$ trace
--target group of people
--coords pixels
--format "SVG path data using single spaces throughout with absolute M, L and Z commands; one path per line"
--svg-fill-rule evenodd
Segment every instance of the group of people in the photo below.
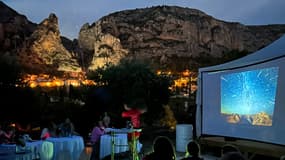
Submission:
M 143 156 L 141 160 L 177 160 L 175 150 L 169 138 L 162 136 L 158 136 L 155 140 L 153 144 L 153 152 Z M 107 133 L 106 128 L 109 128 L 111 120 L 106 111 L 103 117 L 97 122 L 93 129 L 91 133 L 90 141 L 92 145 L 92 149 L 91 160 L 98 160 L 99 158 L 100 140 L 101 136 Z M 131 123 L 129 127 L 135 129 L 139 129 L 141 126 L 140 119 L 140 115 L 146 112 L 146 109 L 137 109 L 131 108 L 124 104 L 125 111 L 122 112 L 122 118 L 129 118 Z M 200 155 L 200 148 L 199 144 L 195 141 L 190 141 L 187 146 L 187 156 L 186 156 L 180 160 L 204 160 Z M 236 149 L 229 149 L 226 145 L 222 150 L 222 155 L 221 160 L 229 160 L 231 159 L 236 160 L 245 160 L 241 153 Z M 135 134 L 131 133 L 128 134 L 128 138 L 130 150 L 132 150 L 131 141 L 135 138 L 136 140 L 140 137 L 140 132 L 135 132 Z M 135 137 L 131 137 L 134 136 L 135 135 Z
M 6 123 L 2 123 L 5 125 L 0 124 L 0 144 L 14 144 L 18 145 L 25 146 L 26 142 L 32 140 L 29 134 L 31 133 L 33 129 L 32 129 L 30 124 L 28 124 L 26 128 L 22 127 L 19 123 L 13 123 L 12 122 L 5 124 Z
M 175 150 L 172 143 L 170 139 L 164 136 L 159 136 L 154 140 L 153 147 L 153 152 L 150 153 L 146 155 L 141 159 L 146 160 L 161 160 L 159 159 L 168 160 L 177 160 Z M 195 141 L 190 141 L 187 146 L 187 155 L 186 157 L 181 159 L 182 160 L 202 160 L 204 159 L 200 157 L 200 149 L 199 144 Z
M 106 111 L 104 114 L 104 117 L 99 120 L 94 127 L 91 133 L 91 136 L 90 141 L 92 145 L 92 147 L 91 160 L 95 160 L 99 159 L 100 140 L 101 136 L 107 133 L 108 132 L 104 129 L 110 127 L 110 124 L 111 120 Z M 125 111 L 122 112 L 122 118 L 126 118 L 130 119 L 130 123 L 125 127 L 135 129 L 140 129 L 141 125 L 140 120 L 140 115 L 146 112 L 146 109 L 137 109 L 128 107 L 127 103 L 126 105 L 125 103 L 124 106 Z M 131 151 L 133 150 L 133 146 L 132 141 L 134 140 L 138 140 L 140 133 L 139 131 L 135 131 L 134 133 L 128 133 L 128 141 L 129 147 Z
M 69 118 L 66 118 L 64 122 L 63 122 L 58 125 L 57 126 L 54 122 L 50 122 L 44 127 L 43 128 L 41 134 L 40 139 L 44 140 L 50 137 L 66 137 L 74 135 L 79 135 L 75 130 L 74 124 L 73 124 Z
M 176 157 L 175 150 L 172 143 L 170 139 L 164 136 L 159 136 L 154 140 L 153 147 L 153 152 L 150 153 L 146 155 L 141 159 L 146 160 L 161 160 L 159 159 L 168 160 L 174 160 L 178 159 Z M 221 154 L 221 160 L 246 160 L 246 159 L 239 150 L 238 148 L 232 145 L 225 145 L 222 147 Z M 203 159 L 200 155 L 200 146 L 198 142 L 194 140 L 190 141 L 187 145 L 187 152 L 185 157 L 179 160 L 203 160 Z

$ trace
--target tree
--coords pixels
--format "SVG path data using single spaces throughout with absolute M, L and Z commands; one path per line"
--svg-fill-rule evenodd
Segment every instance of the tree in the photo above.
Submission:
M 13 57 L 5 56 L 5 55 L 0 57 L 0 72 L 1 76 L 0 80 L 0 84 L 2 87 L 5 86 L 15 86 L 16 82 L 19 80 L 20 76 L 20 71 L 19 67 L 16 63 Z
M 162 105 L 168 103 L 170 92 L 169 88 L 170 84 L 170 80 L 166 77 L 159 76 L 154 73 L 147 65 L 136 61 L 123 61 L 116 65 L 109 65 L 99 69 L 89 74 L 89 79 L 92 79 L 106 89 L 111 94 L 112 100 L 110 101 L 114 104 L 110 104 L 110 110 L 121 112 L 123 109 L 123 104 L 127 104 L 130 108 L 148 108 L 148 111 L 146 115 L 148 118 L 150 124 L 153 119 L 159 118 L 161 111 L 163 111 Z

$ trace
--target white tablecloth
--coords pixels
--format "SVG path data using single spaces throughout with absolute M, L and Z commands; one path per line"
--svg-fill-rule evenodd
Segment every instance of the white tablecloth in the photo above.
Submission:
M 52 138 L 48 138 L 47 141 L 52 142 L 54 147 L 54 152 L 53 159 L 56 160 L 78 160 L 82 151 L 84 150 L 84 142 L 82 137 L 78 136 L 73 136 L 71 137 Z
M 123 129 L 113 129 L 111 130 L 119 133 L 115 133 L 114 140 L 115 144 L 121 146 L 115 146 L 115 153 L 119 153 L 128 151 L 129 149 L 128 145 L 127 132 L 129 130 Z M 100 159 L 101 159 L 111 154 L 112 148 L 112 136 L 108 134 L 104 135 L 102 135 L 100 139 L 100 155 L 99 153 Z M 137 146 L 137 150 L 138 152 L 141 150 L 142 146 L 142 144 L 138 142 Z
M 16 145 L 14 144 L 1 144 L 0 147 L 0 160 L 31 160 L 35 159 L 48 160 L 78 160 L 82 151 L 84 150 L 84 142 L 82 137 L 78 136 L 72 136 L 72 137 L 50 138 L 49 138 L 45 141 L 41 141 L 27 142 L 26 145 L 26 150 L 29 150 L 30 152 L 23 154 L 15 154 L 16 149 Z
M 19 154 L 13 153 L 6 153 L 8 154 L 1 153 L 0 155 L 0 159 L 3 160 L 32 160 L 32 154 L 31 152 L 28 152 Z
M 25 153 L 16 154 L 16 145 L 14 144 L 1 144 L 0 147 L 0 159 L 3 160 L 28 160 L 37 159 L 41 156 L 40 155 L 39 153 L 42 142 L 43 141 L 36 141 L 34 142 L 27 142 L 26 145 L 25 150 L 27 150 L 27 152 Z

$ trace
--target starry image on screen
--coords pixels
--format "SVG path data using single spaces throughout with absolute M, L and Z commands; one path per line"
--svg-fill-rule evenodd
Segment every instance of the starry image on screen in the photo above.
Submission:
M 221 76 L 221 113 L 222 115 L 228 123 L 243 124 L 263 126 L 272 126 L 273 115 L 274 111 L 277 85 L 278 73 L 278 67 L 270 67 L 272 68 L 267 68 L 236 73 L 229 74 Z

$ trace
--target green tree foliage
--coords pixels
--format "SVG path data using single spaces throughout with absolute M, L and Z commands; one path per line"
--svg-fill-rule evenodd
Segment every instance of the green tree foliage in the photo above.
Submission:
M 37 103 L 37 99 L 35 93 L 31 88 L 27 87 L 16 87 L 16 84 L 20 84 L 21 69 L 17 64 L 13 56 L 2 55 L 0 58 L 0 75 L 1 73 L 0 82 L 0 105 L 2 108 L 0 115 L 0 121 L 11 121 L 24 122 L 22 123 L 29 122 L 39 119 L 39 104 Z
M 130 61 L 123 61 L 118 65 L 112 65 L 106 66 L 95 71 L 89 74 L 89 79 L 93 79 L 97 83 L 111 94 L 111 102 L 114 104 L 110 104 L 111 109 L 120 112 L 123 110 L 123 104 L 127 104 L 130 108 L 147 108 L 148 112 L 145 114 L 148 120 L 158 117 L 163 109 L 161 105 L 169 103 L 168 102 L 170 94 L 169 88 L 170 84 L 169 78 L 156 75 L 147 65 L 138 62 Z

